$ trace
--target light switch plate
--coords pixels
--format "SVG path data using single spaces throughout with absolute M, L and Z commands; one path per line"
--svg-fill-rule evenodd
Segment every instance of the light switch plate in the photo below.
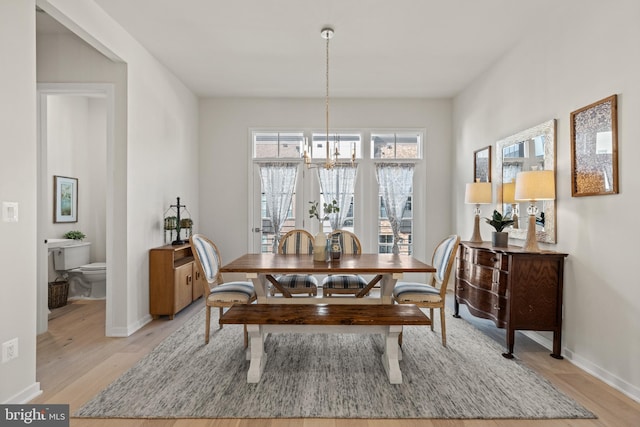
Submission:
M 2 202 L 2 217 L 4 222 L 18 222 L 18 202 Z

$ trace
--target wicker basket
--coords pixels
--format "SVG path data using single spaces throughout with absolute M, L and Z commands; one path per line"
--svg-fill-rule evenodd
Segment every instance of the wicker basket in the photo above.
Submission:
M 66 305 L 68 296 L 69 285 L 68 281 L 56 281 L 48 283 L 48 305 L 49 309 L 59 308 Z

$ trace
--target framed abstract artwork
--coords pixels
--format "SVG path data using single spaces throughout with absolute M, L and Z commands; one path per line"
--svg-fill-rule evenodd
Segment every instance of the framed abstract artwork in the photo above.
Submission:
M 69 177 L 59 176 L 54 176 L 54 223 L 70 223 L 78 221 L 78 179 Z
M 491 146 L 488 146 L 475 151 L 474 152 L 474 182 L 491 182 Z
M 571 145 L 571 193 L 573 197 L 612 194 L 618 194 L 618 158 L 617 123 L 617 95 L 613 95 L 570 113 L 571 127 L 570 131 Z

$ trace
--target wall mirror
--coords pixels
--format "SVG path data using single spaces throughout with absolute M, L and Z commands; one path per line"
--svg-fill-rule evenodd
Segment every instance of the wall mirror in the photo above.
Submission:
M 527 213 L 528 202 L 517 202 L 513 198 L 516 174 L 521 171 L 540 170 L 555 170 L 555 152 L 556 126 L 555 119 L 553 119 L 496 142 L 496 172 L 494 178 L 496 184 L 497 204 L 496 209 L 504 214 L 516 215 L 517 220 L 512 227 L 508 229 L 509 237 L 517 239 L 526 239 L 528 222 Z M 539 212 L 536 218 L 536 234 L 538 242 L 556 243 L 556 226 L 555 201 L 540 201 L 536 204 Z

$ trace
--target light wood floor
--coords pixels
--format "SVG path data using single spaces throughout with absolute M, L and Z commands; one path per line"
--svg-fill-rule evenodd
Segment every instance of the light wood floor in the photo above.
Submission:
M 161 341 L 202 308 L 202 301 L 196 301 L 170 321 L 164 318 L 150 323 L 129 338 L 104 338 L 105 305 L 103 301 L 79 301 L 61 309 L 49 323 L 49 331 L 37 338 L 37 379 L 45 392 L 31 403 L 57 403 L 70 404 L 71 414 L 154 348 Z M 566 360 L 559 361 L 549 357 L 549 351 L 519 333 L 516 339 L 515 355 L 585 407 L 597 415 L 599 419 L 589 420 L 372 420 L 348 419 L 189 419 L 175 420 L 71 419 L 71 426 L 156 427 L 290 427 L 476 427 L 480 426 L 503 427 L 640 427 L 640 404 L 577 368 Z M 463 311 L 462 315 L 499 342 L 504 343 L 504 331 L 496 329 L 491 322 L 477 321 Z M 456 321 L 449 317 L 447 322 Z

